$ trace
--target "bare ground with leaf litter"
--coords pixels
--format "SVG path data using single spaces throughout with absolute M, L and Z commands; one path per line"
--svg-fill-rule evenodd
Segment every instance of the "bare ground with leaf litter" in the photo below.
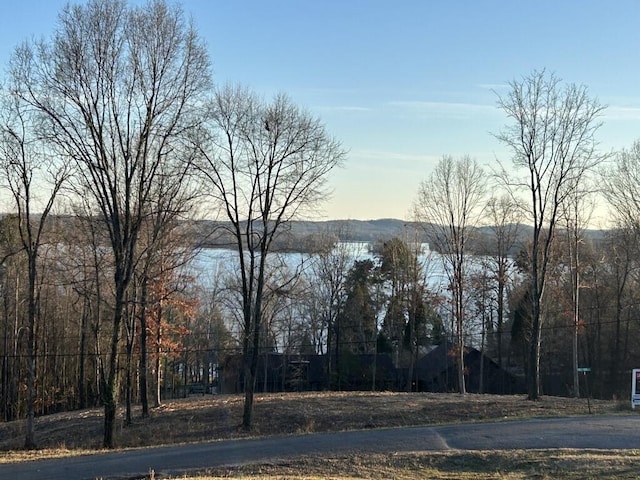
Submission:
M 255 395 L 254 427 L 249 433 L 240 429 L 242 414 L 243 397 L 239 395 L 195 396 L 184 399 L 166 401 L 161 407 L 151 410 L 150 418 L 142 419 L 138 407 L 134 412 L 133 425 L 125 426 L 120 414 L 116 438 L 119 447 L 138 447 L 247 437 L 420 425 L 533 417 L 588 415 L 587 400 L 556 397 L 543 397 L 536 402 L 527 401 L 524 396 L 468 395 L 427 393 L 346 392 L 310 392 Z M 36 440 L 41 449 L 64 449 L 73 450 L 100 449 L 102 441 L 102 408 L 42 416 L 36 420 Z M 0 450 L 4 452 L 21 449 L 24 439 L 24 421 L 0 423 Z M 591 412 L 597 414 L 627 409 L 626 404 L 611 401 L 591 400 Z

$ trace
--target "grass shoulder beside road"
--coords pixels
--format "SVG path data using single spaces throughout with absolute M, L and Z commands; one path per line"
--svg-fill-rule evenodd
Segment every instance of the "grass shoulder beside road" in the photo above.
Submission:
M 419 480 L 423 479 L 450 480 L 494 479 L 507 480 L 536 479 L 564 479 L 573 480 L 596 479 L 637 479 L 640 475 L 640 452 L 633 451 L 515 450 L 511 451 L 491 451 L 461 452 L 457 451 L 398 454 L 350 455 L 327 458 L 303 457 L 292 461 L 214 469 L 201 474 L 183 478 L 194 480 L 216 480 L 224 478 L 234 478 L 246 480 L 283 479 L 293 480 L 328 479 L 343 480 L 366 479 L 390 479 Z

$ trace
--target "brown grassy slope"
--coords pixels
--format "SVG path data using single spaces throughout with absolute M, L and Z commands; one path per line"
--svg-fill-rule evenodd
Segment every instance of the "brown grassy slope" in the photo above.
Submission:
M 138 410 L 132 426 L 125 426 L 120 422 L 116 435 L 118 446 L 133 447 L 255 436 L 416 425 L 529 417 L 562 416 L 588 414 L 587 400 L 556 397 L 545 397 L 535 402 L 527 401 L 524 396 L 469 395 L 423 393 L 349 392 L 258 394 L 255 399 L 254 428 L 250 433 L 238 429 L 241 421 L 243 397 L 237 395 L 195 396 L 186 399 L 167 401 L 162 407 L 152 410 L 150 418 L 141 419 Z M 39 418 L 36 422 L 36 439 L 40 448 L 97 449 L 102 445 L 102 409 L 55 414 Z M 24 440 L 24 421 L 0 424 L 0 451 L 19 450 Z M 592 413 L 610 413 L 628 407 L 614 402 L 591 400 Z

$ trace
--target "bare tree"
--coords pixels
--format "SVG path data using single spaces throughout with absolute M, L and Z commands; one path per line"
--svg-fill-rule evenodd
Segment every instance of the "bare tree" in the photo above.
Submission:
M 210 83 L 208 56 L 192 25 L 185 22 L 182 11 L 159 0 L 137 7 L 128 7 L 124 1 L 92 0 L 83 5 L 68 5 L 61 12 L 56 32 L 50 42 L 42 41 L 32 45 L 25 43 L 14 53 L 11 75 L 19 96 L 40 113 L 41 121 L 53 146 L 77 163 L 79 175 L 74 179 L 83 191 L 90 192 L 93 207 L 104 223 L 113 253 L 115 303 L 109 356 L 104 383 L 104 446 L 113 448 L 118 385 L 118 349 L 127 293 L 137 264 L 140 230 L 146 217 L 153 214 L 155 185 L 161 175 L 173 170 L 165 165 L 183 163 L 190 154 L 185 150 L 183 140 L 201 121 L 202 94 L 208 90 Z M 169 177 L 178 184 L 182 177 Z
M 636 140 L 630 148 L 621 150 L 613 159 L 612 164 L 601 171 L 602 186 L 602 193 L 612 208 L 612 215 L 621 226 L 640 232 L 640 140 Z
M 626 290 L 632 290 L 629 286 L 632 282 L 633 263 L 640 227 L 640 140 L 636 140 L 629 149 L 624 149 L 617 153 L 609 166 L 601 171 L 602 193 L 611 207 L 612 217 L 618 224 L 611 234 L 612 240 L 608 250 L 611 257 L 612 271 L 615 275 L 611 284 L 616 286 L 615 306 L 615 332 L 609 372 L 610 389 L 614 390 L 616 382 L 620 380 L 620 374 L 623 354 L 622 341 L 624 335 L 622 331 L 622 322 L 624 295 Z
M 11 193 L 15 208 L 20 241 L 27 260 L 27 337 L 27 416 L 25 442 L 25 448 L 31 449 L 36 447 L 34 425 L 36 386 L 36 325 L 39 297 L 37 293 L 38 281 L 38 259 L 46 222 L 59 192 L 71 171 L 68 164 L 58 156 L 47 153 L 32 113 L 19 97 L 10 92 L 3 99 L 0 132 L 0 176 Z
M 581 322 L 580 317 L 580 283 L 581 257 L 580 252 L 581 246 L 584 242 L 585 230 L 591 218 L 594 208 L 594 203 L 590 197 L 595 190 L 588 178 L 583 178 L 580 185 L 572 189 L 573 194 L 566 199 L 566 204 L 563 208 L 563 213 L 566 226 L 567 242 L 569 252 L 570 278 L 573 329 L 572 342 L 573 384 L 573 396 L 580 397 L 579 372 L 578 340 Z
M 73 286 L 78 302 L 81 306 L 79 331 L 80 335 L 78 358 L 77 385 L 78 407 L 82 409 L 88 407 L 90 397 L 95 399 L 101 389 L 99 372 L 102 366 L 101 336 L 103 315 L 110 289 L 103 287 L 110 284 L 112 260 L 109 250 L 104 249 L 106 234 L 99 219 L 92 217 L 84 208 L 91 208 L 88 204 L 74 204 L 74 217 L 65 232 L 65 258 L 59 260 L 62 270 L 61 275 L 63 284 Z
M 189 229 L 179 220 L 187 218 L 197 196 L 196 192 L 189 188 L 189 182 L 176 182 L 175 179 L 185 179 L 185 173 L 179 171 L 183 165 L 168 165 L 169 169 L 161 171 L 153 187 L 155 191 L 151 197 L 153 204 L 152 213 L 146 217 L 141 233 L 141 259 L 137 274 L 139 286 L 139 295 L 136 299 L 137 315 L 140 325 L 140 348 L 139 387 L 143 418 L 149 416 L 148 397 L 148 361 L 147 314 L 150 306 L 149 283 L 167 276 L 167 271 L 179 269 L 192 260 L 197 251 L 193 246 L 195 242 Z
M 510 82 L 510 92 L 503 96 L 498 94 L 498 106 L 505 112 L 511 123 L 495 136 L 511 150 L 513 166 L 516 171 L 525 171 L 521 179 L 503 172 L 502 177 L 506 186 L 515 198 L 524 191 L 529 196 L 528 211 L 533 226 L 529 261 L 531 279 L 530 283 L 532 307 L 528 371 L 528 399 L 537 399 L 540 394 L 540 349 L 543 318 L 541 306 L 545 291 L 545 282 L 556 227 L 567 199 L 571 197 L 586 172 L 603 159 L 597 152 L 595 135 L 601 124 L 598 120 L 604 108 L 596 99 L 590 98 L 586 86 L 570 84 L 563 87 L 559 78 L 544 71 L 536 71 L 522 79 Z
M 522 217 L 522 205 L 516 202 L 508 194 L 501 197 L 492 197 L 487 204 L 486 214 L 489 227 L 493 233 L 492 246 L 489 251 L 492 262 L 492 267 L 496 288 L 496 308 L 497 312 L 496 327 L 496 345 L 499 365 L 503 367 L 503 339 L 504 317 L 507 306 L 507 293 L 510 277 L 510 269 L 512 250 L 517 243 Z
M 20 377 L 18 361 L 20 357 L 18 339 L 20 332 L 19 324 L 21 317 L 19 309 L 20 299 L 22 289 L 20 279 L 25 277 L 26 268 L 23 255 L 19 255 L 21 244 L 18 231 L 16 215 L 6 215 L 0 221 L 1 285 L 2 311 L 3 334 L 2 345 L 2 381 L 0 387 L 2 391 L 2 402 L 0 406 L 3 420 L 8 421 L 17 419 L 20 410 L 18 381 Z
M 445 155 L 439 162 L 430 177 L 421 184 L 415 207 L 417 219 L 427 223 L 427 233 L 431 246 L 442 253 L 443 262 L 450 282 L 453 304 L 453 313 L 456 329 L 456 352 L 459 392 L 466 393 L 464 374 L 465 310 L 465 297 L 469 243 L 473 227 L 477 226 L 483 211 L 486 182 L 485 174 L 476 161 L 467 156 L 457 159 Z
M 328 135 L 320 121 L 296 106 L 285 96 L 279 95 L 270 103 L 265 103 L 244 88 L 230 86 L 216 92 L 211 107 L 211 145 L 203 152 L 207 158 L 201 169 L 213 200 L 224 211 L 237 252 L 241 279 L 245 392 L 243 427 L 249 429 L 252 422 L 253 396 L 260 341 L 267 260 L 275 238 L 286 226 L 289 221 L 306 209 L 313 208 L 326 196 L 325 185 L 328 173 L 343 160 L 344 154 L 340 144 Z
M 606 298 L 606 306 L 600 310 L 604 321 L 596 323 L 597 333 L 600 337 L 597 358 L 602 366 L 602 388 L 607 396 L 620 394 L 622 385 L 626 384 L 624 371 L 631 367 L 628 363 L 629 321 L 635 321 L 636 317 L 632 313 L 638 304 L 638 279 L 638 248 L 640 244 L 637 230 L 622 225 L 618 228 L 614 228 L 605 236 L 604 250 L 601 254 L 600 263 L 604 264 L 602 279 L 600 283 L 604 286 Z

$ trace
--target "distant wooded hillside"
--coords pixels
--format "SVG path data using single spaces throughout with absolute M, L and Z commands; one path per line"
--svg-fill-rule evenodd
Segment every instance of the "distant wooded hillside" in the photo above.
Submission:
M 313 251 L 322 238 L 332 238 L 339 241 L 348 242 L 367 242 L 371 243 L 382 242 L 394 237 L 407 238 L 413 241 L 422 242 L 428 242 L 426 232 L 426 224 L 387 218 L 372 220 L 338 220 L 316 221 L 295 221 L 287 224 L 288 228 L 281 233 L 278 239 L 277 246 L 278 250 L 299 251 Z M 225 228 L 226 224 L 222 222 L 208 221 L 200 221 L 197 225 L 197 230 L 203 246 L 214 247 L 222 247 L 234 244 Z M 486 226 L 477 228 L 473 249 L 477 253 L 482 253 L 489 249 L 492 243 L 493 233 L 491 227 Z M 531 234 L 531 227 L 527 225 L 519 225 L 519 241 L 516 247 L 518 249 L 527 242 Z M 587 230 L 584 235 L 593 241 L 600 241 L 606 234 L 606 230 Z M 556 234 L 561 235 L 563 230 L 558 230 Z

